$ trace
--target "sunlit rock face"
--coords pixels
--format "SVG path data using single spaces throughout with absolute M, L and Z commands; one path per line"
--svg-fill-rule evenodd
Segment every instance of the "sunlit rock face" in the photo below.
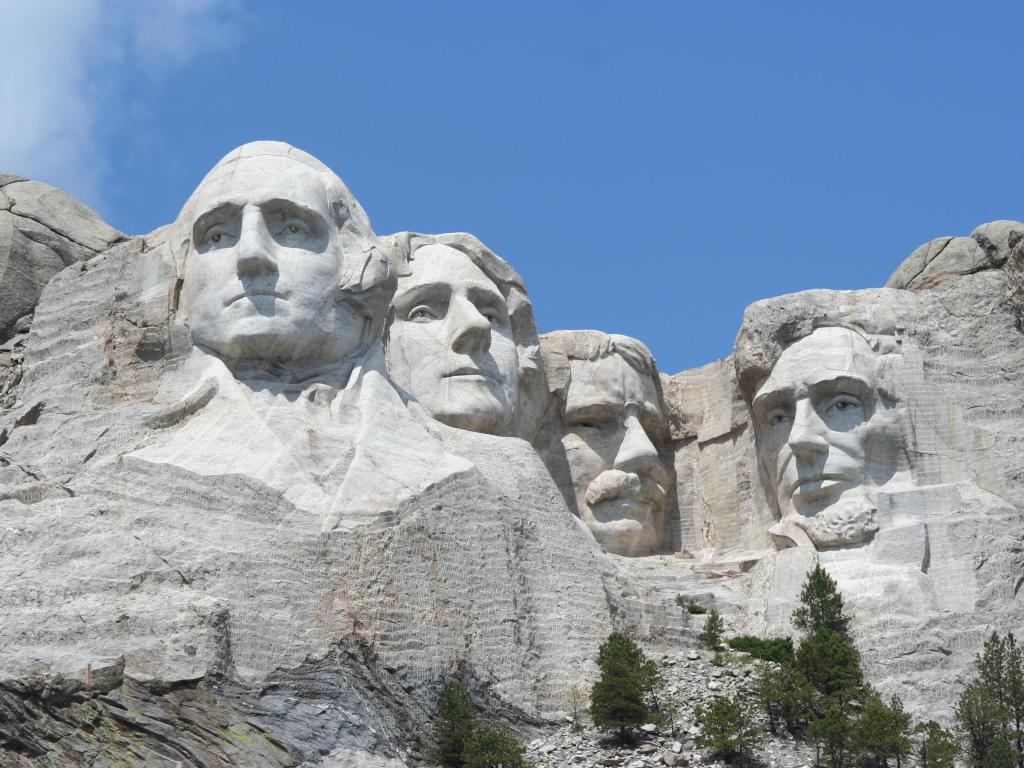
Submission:
M 545 335 L 541 340 L 546 374 L 555 402 L 557 429 L 546 451 L 547 461 L 571 505 L 606 551 L 624 555 L 647 555 L 664 551 L 666 516 L 671 475 L 659 451 L 666 434 L 659 380 L 653 357 L 641 342 L 627 337 L 590 331 L 563 331 Z
M 61 750 L 100 749 L 113 765 L 155 752 L 185 762 L 197 755 L 239 766 L 289 764 L 330 756 L 333 764 L 390 764 L 428 734 L 439 688 L 450 674 L 463 674 L 483 707 L 526 722 L 558 718 L 567 686 L 594 677 L 597 646 L 613 627 L 603 585 L 614 574 L 583 526 L 573 517 L 529 441 L 512 436 L 520 413 L 537 415 L 545 404 L 544 394 L 512 419 L 507 436 L 466 431 L 444 424 L 387 374 L 382 336 L 400 270 L 344 183 L 312 157 L 285 144 L 261 142 L 236 149 L 214 168 L 170 226 L 114 247 L 56 277 L 45 289 L 12 376 L 14 405 L 1 412 L 0 506 L 8 531 L 0 558 L 0 594 L 6 617 L 0 632 L 0 678 L 16 685 L 26 719 L 16 727 L 19 749 L 49 755 L 54 747 L 33 724 L 40 719 L 68 731 Z M 65 712 L 67 696 L 87 696 L 106 693 L 104 702 Z M 201 686 L 200 703 L 182 712 L 181 692 Z M 142 713 L 133 726 L 119 725 L 118 706 Z M 518 382 L 544 385 L 536 366 Z M 72 725 L 95 716 L 104 724 L 96 730 Z M 517 325 L 524 293 L 508 309 Z M 529 369 L 528 353 L 512 373 Z
M 17 298 L 0 316 L 0 703 L 5 713 L 0 761 L 32 766 L 153 764 L 400 766 L 427 750 L 439 690 L 447 677 L 460 674 L 483 710 L 523 731 L 564 717 L 569 687 L 594 681 L 597 647 L 613 628 L 676 651 L 694 640 L 700 625 L 675 602 L 677 596 L 719 606 L 732 630 L 764 635 L 786 634 L 807 568 L 820 561 L 840 583 L 870 680 L 921 716 L 946 718 L 984 636 L 1024 626 L 1019 594 L 1024 564 L 1024 277 L 1024 224 L 1002 220 L 922 247 L 897 268 L 886 289 L 804 292 L 757 302 L 746 309 L 732 355 L 696 369 L 666 376 L 641 341 L 598 331 L 556 331 L 539 338 L 525 285 L 513 267 L 470 234 L 377 236 L 361 206 L 335 172 L 286 143 L 256 142 L 230 152 L 201 182 L 174 222 L 143 237 L 126 238 L 57 190 L 0 173 L 0 296 Z
M 385 336 L 387 367 L 394 382 L 418 401 L 435 419 L 452 427 L 487 434 L 533 438 L 547 397 L 538 363 L 538 339 L 532 308 L 520 276 L 504 260 L 471 235 L 463 233 L 436 235 L 401 233 L 385 238 L 392 251 L 399 284 L 389 312 Z

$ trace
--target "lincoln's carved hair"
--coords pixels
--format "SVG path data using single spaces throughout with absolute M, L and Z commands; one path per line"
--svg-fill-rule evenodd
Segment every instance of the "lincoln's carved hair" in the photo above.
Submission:
M 520 376 L 515 433 L 527 439 L 533 439 L 543 413 L 546 391 L 539 359 L 539 342 L 532 306 L 521 276 L 502 258 L 496 254 L 474 236 L 467 233 L 425 234 L 409 232 L 401 232 L 381 238 L 390 252 L 395 274 L 399 277 L 410 276 L 419 249 L 431 245 L 443 245 L 461 252 L 493 282 L 506 301 L 513 337 L 517 348 L 520 370 Z M 393 308 L 388 313 L 385 331 L 385 347 L 388 340 L 387 330 L 393 319 Z
M 615 355 L 620 357 L 637 372 L 652 379 L 660 398 L 661 392 L 660 382 L 655 359 L 645 343 L 631 337 L 592 330 L 567 330 L 548 333 L 541 337 L 541 350 L 549 392 L 560 400 L 564 399 L 565 392 L 571 380 L 571 366 L 567 365 L 567 361 L 596 361 Z
M 192 238 L 192 229 L 197 213 L 196 209 L 201 191 L 210 182 L 233 173 L 237 164 L 262 157 L 280 158 L 309 167 L 320 176 L 337 238 L 346 257 L 339 285 L 339 300 L 354 301 L 361 305 L 368 316 L 383 319 L 383 313 L 394 292 L 396 281 L 387 258 L 387 252 L 372 228 L 368 216 L 342 180 L 328 167 L 311 155 L 284 142 L 259 141 L 245 144 L 226 154 L 204 178 L 186 202 L 171 228 L 170 241 L 174 258 L 179 291 Z M 178 290 L 170 308 L 176 312 Z

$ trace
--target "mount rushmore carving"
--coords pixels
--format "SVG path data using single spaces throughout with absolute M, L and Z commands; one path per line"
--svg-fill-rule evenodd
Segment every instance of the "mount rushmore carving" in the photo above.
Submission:
M 872 681 L 918 708 L 947 713 L 962 675 L 987 632 L 1020 629 L 1024 564 L 1024 347 L 1021 343 L 1024 224 L 997 222 L 922 247 L 899 267 L 886 289 L 804 292 L 752 304 L 728 359 L 670 377 L 637 339 L 596 331 L 538 333 L 526 287 L 512 266 L 471 235 L 401 233 L 379 238 L 346 184 L 318 160 L 284 143 L 258 142 L 233 150 L 204 178 L 172 224 L 139 238 L 122 237 L 68 198 L 42 215 L 35 200 L 63 194 L 17 177 L 0 176 L 2 291 L 17 291 L 6 275 L 34 270 L 40 291 L 3 322 L 0 428 L 0 680 L 8 743 L 45 766 L 95 747 L 106 759 L 152 748 L 279 763 L 401 759 L 409 736 L 427 729 L 443 679 L 458 671 L 495 714 L 515 723 L 544 722 L 565 712 L 568 687 L 594 678 L 597 646 L 615 628 L 655 646 L 692 640 L 697 628 L 673 600 L 679 594 L 714 601 L 737 631 L 784 633 L 806 570 L 819 561 L 836 577 L 855 618 L 853 631 Z M 160 726 L 181 716 L 183 690 L 200 699 L 190 717 L 231 724 L 219 736 Z M 103 235 L 96 248 L 64 246 L 60 259 L 22 244 L 78 243 L 89 230 Z

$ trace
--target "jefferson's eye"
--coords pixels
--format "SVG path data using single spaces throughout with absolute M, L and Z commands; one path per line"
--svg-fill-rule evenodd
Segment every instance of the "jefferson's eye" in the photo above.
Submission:
M 437 315 L 429 308 L 424 306 L 419 306 L 410 311 L 407 317 L 409 321 L 422 323 L 431 321 L 437 319 Z

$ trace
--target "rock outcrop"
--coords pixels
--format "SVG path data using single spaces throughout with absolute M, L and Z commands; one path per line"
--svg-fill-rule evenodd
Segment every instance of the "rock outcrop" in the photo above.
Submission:
M 701 628 L 674 598 L 716 604 L 736 632 L 786 634 L 800 582 L 815 561 L 832 571 L 854 616 L 853 631 L 871 681 L 918 712 L 946 717 L 984 635 L 1024 624 L 1018 593 L 1024 571 L 1024 343 L 1024 224 L 1001 221 L 924 245 L 899 266 L 885 289 L 799 292 L 748 307 L 732 356 L 691 371 L 666 376 L 640 341 L 593 331 L 560 331 L 538 337 L 525 284 L 512 267 L 469 234 L 378 236 L 346 185 L 319 161 L 287 145 L 263 142 L 239 147 L 213 169 L 173 223 L 143 237 L 126 238 L 58 190 L 6 174 L 0 181 L 0 763 L 21 766 L 93 765 L 386 766 L 420 764 L 428 753 L 437 695 L 447 677 L 460 676 L 480 709 L 526 736 L 547 739 L 569 710 L 568 691 L 594 681 L 597 646 L 615 628 L 676 659 Z

